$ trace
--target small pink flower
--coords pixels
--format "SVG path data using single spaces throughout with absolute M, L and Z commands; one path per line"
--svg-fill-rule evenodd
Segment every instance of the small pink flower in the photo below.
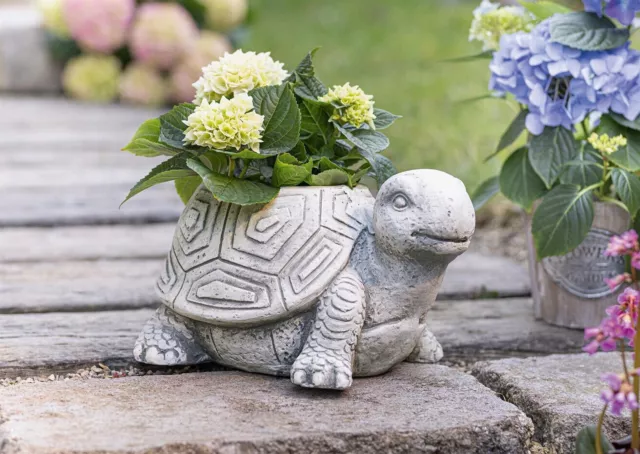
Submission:
M 144 4 L 138 8 L 131 35 L 130 42 L 133 55 L 138 61 L 159 69 L 169 69 L 178 62 L 180 58 L 192 48 L 198 37 L 198 31 L 197 26 L 190 14 L 180 4 L 170 3 L 158 3 L 154 2 Z
M 124 45 L 126 39 L 129 26 L 135 10 L 135 0 L 63 0 L 62 6 L 64 18 L 72 36 L 84 50 L 102 53 L 111 53 Z
M 615 290 L 616 289 L 623 283 L 630 283 L 632 282 L 632 278 L 630 274 L 628 273 L 625 273 L 618 275 L 610 279 L 605 279 L 605 281 L 611 290 Z
M 636 269 L 640 269 L 640 252 L 633 252 L 631 256 L 631 266 Z
M 602 378 L 608 387 L 601 392 L 601 399 L 606 403 L 611 405 L 611 413 L 615 415 L 620 415 L 622 410 L 626 407 L 630 410 L 634 410 L 638 408 L 638 402 L 637 397 L 633 391 L 633 388 L 624 375 L 619 375 L 610 373 L 604 375 Z M 633 371 L 631 375 L 635 375 L 639 371 Z
M 605 256 L 619 256 L 639 251 L 638 233 L 634 230 L 630 230 L 618 236 L 616 235 L 612 236 L 604 253 Z
M 585 329 L 584 339 L 587 340 L 593 339 L 587 345 L 583 347 L 583 350 L 591 355 L 595 354 L 600 349 L 605 352 L 617 350 L 617 339 L 604 329 L 602 327 L 607 325 L 604 323 L 610 319 L 605 319 L 600 327 L 589 328 Z

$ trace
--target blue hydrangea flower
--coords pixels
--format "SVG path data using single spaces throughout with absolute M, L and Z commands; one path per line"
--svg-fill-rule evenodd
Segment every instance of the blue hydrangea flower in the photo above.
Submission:
M 626 26 L 631 25 L 636 14 L 640 9 L 640 0 L 604 0 L 604 13 L 610 17 L 616 19 L 622 24 Z M 601 17 L 603 13 L 603 0 L 583 0 L 584 8 L 586 12 L 593 12 Z
M 491 74 L 490 89 L 501 94 L 510 93 L 530 110 L 526 119 L 527 130 L 536 135 L 541 134 L 545 126 L 562 126 L 569 129 L 589 116 L 597 117 L 611 110 L 634 120 L 640 109 L 640 87 L 637 79 L 640 68 L 640 53 L 629 49 L 627 45 L 608 51 L 582 51 L 559 44 L 550 42 L 549 21 L 545 20 L 538 25 L 529 33 L 520 32 L 502 37 L 499 50 L 495 52 L 490 66 Z

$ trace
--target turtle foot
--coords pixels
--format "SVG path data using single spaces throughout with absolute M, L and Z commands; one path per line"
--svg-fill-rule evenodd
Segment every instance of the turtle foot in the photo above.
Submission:
M 296 360 L 293 365 L 291 371 L 291 380 L 294 384 L 306 387 L 320 388 L 341 390 L 349 388 L 352 383 L 352 372 L 350 360 L 346 357 L 342 357 L 334 351 L 316 346 L 314 347 L 310 346 L 304 350 Z
M 197 343 L 191 329 L 189 320 L 177 314 L 163 305 L 158 309 L 156 313 L 145 325 L 135 344 L 133 354 L 136 361 L 147 364 L 164 366 L 193 365 L 211 361 L 211 359 Z

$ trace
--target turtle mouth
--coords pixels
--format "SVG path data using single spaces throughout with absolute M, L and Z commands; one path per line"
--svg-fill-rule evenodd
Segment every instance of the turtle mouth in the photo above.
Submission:
M 417 230 L 412 232 L 411 236 L 414 237 L 427 238 L 437 242 L 446 243 L 452 243 L 463 244 L 469 242 L 470 237 L 453 238 L 440 236 L 431 234 L 424 230 Z

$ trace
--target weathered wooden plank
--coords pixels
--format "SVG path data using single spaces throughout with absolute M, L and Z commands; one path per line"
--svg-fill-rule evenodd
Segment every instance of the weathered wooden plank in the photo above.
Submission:
M 0 188 L 0 227 L 17 226 L 41 226 L 130 223 L 169 222 L 177 220 L 183 208 L 183 204 L 175 193 L 174 185 L 167 183 L 150 189 L 132 199 L 119 210 L 120 204 L 130 189 L 131 184 L 110 185 L 62 186 L 12 189 L 14 188 Z
M 54 263 L 0 263 L 0 313 L 24 313 L 66 311 L 99 311 L 157 306 L 159 302 L 154 290 L 154 284 L 162 269 L 162 260 L 147 260 L 79 261 Z
M 154 313 L 152 309 L 128 311 L 32 314 L 12 315 L 0 315 L 0 377 L 12 377 L 74 371 L 79 368 L 98 363 L 121 365 L 128 364 L 132 361 L 132 346 L 144 322 Z
M 175 224 L 169 223 L 144 225 L 82 226 L 50 228 L 42 227 L 0 229 L 0 262 L 47 262 L 75 260 L 164 258 L 171 246 Z
M 97 135 L 104 136 L 102 130 L 118 133 L 120 128 L 128 128 L 127 134 L 135 130 L 139 124 L 147 119 L 158 116 L 163 110 L 112 104 L 106 105 L 80 102 L 61 97 L 50 97 L 16 96 L 0 95 L 0 104 L 3 108 L 3 112 L 12 114 L 0 115 L 0 122 L 3 132 L 10 132 L 14 134 L 20 131 L 33 131 L 34 125 L 38 125 L 50 132 L 63 131 L 59 134 L 74 134 L 80 137 L 89 135 L 93 137 Z M 29 140 L 40 140 L 36 136 Z M 35 136 L 38 134 L 32 134 L 28 136 Z
M 107 362 L 127 364 L 131 361 L 131 348 L 144 322 L 152 314 L 152 308 L 143 310 L 0 315 L 0 377 L 28 375 L 30 370 L 37 369 L 42 372 L 68 370 L 90 362 Z M 497 299 L 495 300 L 457 301 L 438 303 L 428 317 L 430 329 L 436 334 L 445 351 L 445 359 L 468 362 L 499 357 L 539 355 L 553 353 L 579 351 L 582 341 L 582 335 L 580 331 L 556 327 L 534 320 L 530 299 Z
M 484 297 L 517 297 L 530 295 L 530 283 L 527 271 L 522 265 L 506 257 L 490 256 L 470 251 L 459 257 L 450 264 L 445 276 L 439 298 L 444 299 L 456 298 L 461 299 Z
M 533 302 L 528 299 L 505 299 L 444 302 L 437 303 L 427 317 L 427 323 L 442 345 L 448 359 L 476 360 L 499 357 L 518 356 L 530 356 L 536 354 L 564 353 L 579 352 L 584 343 L 582 330 L 571 329 L 554 326 L 535 319 L 533 312 Z

